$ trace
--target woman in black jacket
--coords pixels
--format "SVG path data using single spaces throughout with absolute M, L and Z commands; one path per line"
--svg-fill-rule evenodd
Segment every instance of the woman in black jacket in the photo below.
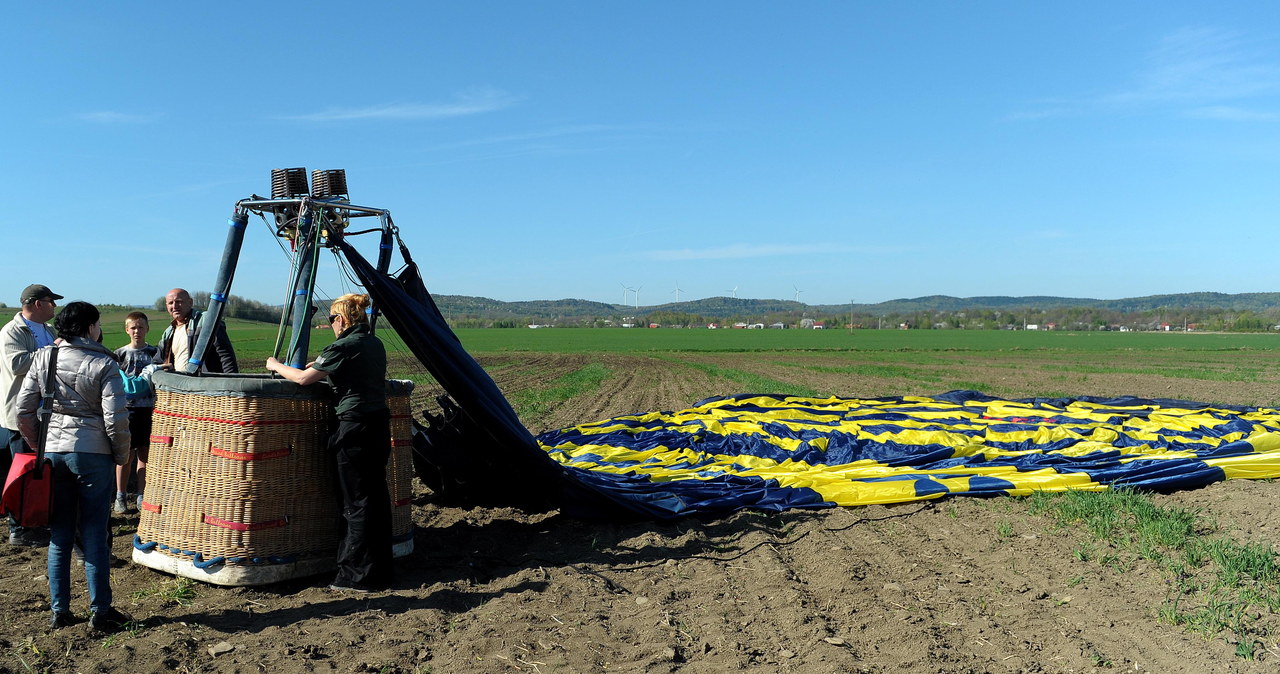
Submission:
M 342 496 L 346 533 L 338 552 L 338 573 L 330 589 L 362 592 L 389 587 L 392 580 L 391 502 L 386 480 L 386 469 L 390 454 L 390 415 L 386 400 L 386 354 L 384 345 L 370 331 L 366 311 L 371 304 L 368 295 L 346 294 L 332 303 L 328 319 L 337 339 L 303 370 L 287 365 L 274 358 L 267 359 L 266 368 L 298 384 L 309 385 L 329 377 L 338 396 L 334 409 L 339 423 L 328 444 L 335 456 L 338 481 Z

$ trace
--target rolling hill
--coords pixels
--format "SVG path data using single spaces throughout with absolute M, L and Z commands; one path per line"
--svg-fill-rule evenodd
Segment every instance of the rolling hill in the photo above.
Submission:
M 447 317 L 495 320 L 531 320 L 548 321 L 601 318 L 644 317 L 659 313 L 691 314 L 713 319 L 795 313 L 828 314 L 841 315 L 853 310 L 860 314 L 883 316 L 916 312 L 957 312 L 983 310 L 1012 311 L 1081 308 L 1127 313 L 1149 311 L 1215 310 L 1263 312 L 1280 308 L 1280 293 L 1253 293 L 1231 294 L 1211 292 L 1198 292 L 1103 300 L 1099 299 L 1045 296 L 991 296 L 962 298 L 942 295 L 898 299 L 872 304 L 809 305 L 800 302 L 784 300 L 717 297 L 639 307 L 573 299 L 506 302 L 489 298 L 454 295 L 434 295 L 436 302 Z

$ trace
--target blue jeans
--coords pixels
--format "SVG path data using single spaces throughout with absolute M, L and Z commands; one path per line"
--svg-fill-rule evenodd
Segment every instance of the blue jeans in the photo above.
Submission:
M 110 503 L 115 491 L 114 459 L 110 454 L 69 453 L 46 453 L 52 465 L 53 506 L 50 515 L 51 540 L 48 550 L 48 574 L 52 611 L 69 613 L 71 591 L 70 572 L 72 553 L 78 534 L 85 558 L 85 570 L 92 612 L 104 611 L 112 606 L 112 593 L 109 580 L 110 566 L 110 552 L 107 542 Z

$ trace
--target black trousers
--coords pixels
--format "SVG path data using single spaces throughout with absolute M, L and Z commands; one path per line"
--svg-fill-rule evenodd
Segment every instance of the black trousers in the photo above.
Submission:
M 349 419 L 339 419 L 335 433 L 330 437 L 329 446 L 335 455 L 338 486 L 341 494 L 346 531 L 338 549 L 336 582 L 354 583 L 372 587 L 385 587 L 393 581 L 392 555 L 392 510 L 386 478 L 386 471 L 391 449 L 389 421 L 389 410 Z

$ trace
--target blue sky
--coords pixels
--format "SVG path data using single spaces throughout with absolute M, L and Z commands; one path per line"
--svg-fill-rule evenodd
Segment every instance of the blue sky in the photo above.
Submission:
M 3 236 L 9 253 L 0 269 L 0 300 L 13 305 L 22 286 L 42 281 L 70 299 L 148 304 L 174 286 L 211 289 L 234 202 L 253 193 L 269 194 L 272 167 L 346 168 L 353 203 L 389 209 L 434 292 L 515 300 L 576 298 L 621 303 L 623 285 L 639 288 L 642 305 L 713 296 L 794 299 L 813 304 L 878 301 L 926 295 L 1050 295 L 1107 298 L 1196 291 L 1275 292 L 1280 241 L 1280 24 L 1275 3 L 610 2 L 316 3 L 79 3 L 10 5 L 0 35 L 4 63 Z M 284 298 L 288 263 L 265 225 L 252 220 L 233 293 L 276 304 Z M 347 290 L 339 276 L 327 270 L 320 287 L 331 294 Z

